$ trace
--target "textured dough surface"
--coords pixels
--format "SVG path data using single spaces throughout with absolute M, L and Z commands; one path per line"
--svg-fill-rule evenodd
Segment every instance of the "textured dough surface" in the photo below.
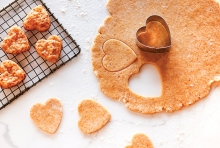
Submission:
M 212 82 L 215 81 L 219 81 L 220 67 L 219 61 L 220 57 L 220 4 L 213 0 L 183 0 L 179 1 L 167 0 L 129 0 L 110 0 L 107 5 L 107 8 L 111 15 L 105 21 L 104 25 L 99 29 L 99 33 L 96 38 L 92 50 L 92 62 L 94 72 L 100 80 L 100 88 L 106 95 L 114 99 L 122 100 L 126 103 L 126 107 L 134 111 L 145 113 L 151 113 L 160 112 L 164 110 L 168 112 L 173 112 L 191 104 L 205 97 L 209 94 Z M 145 52 L 139 49 L 135 42 L 136 33 L 137 29 L 145 25 L 146 19 L 152 15 L 158 15 L 164 18 L 168 25 L 171 33 L 172 44 L 170 52 L 157 54 Z M 134 93 L 129 89 L 128 82 L 131 75 L 138 73 L 141 66 L 149 63 L 155 65 L 161 75 L 162 85 L 163 88 L 161 97 L 144 97 Z M 102 64 L 102 60 L 104 56 L 103 45 L 108 39 L 116 39 L 122 41 L 132 49 L 137 56 L 137 60 L 125 69 L 115 72 L 111 72 L 105 69 Z
M 145 134 L 137 134 L 133 136 L 132 140 L 132 144 L 129 146 L 124 147 L 126 148 L 154 148 L 154 147 L 150 139 L 149 140 L 149 136 L 148 138 Z
M 35 29 L 42 32 L 47 30 L 49 29 L 51 24 L 49 16 L 47 12 L 43 6 L 41 5 L 39 5 L 37 6 L 31 10 L 29 14 L 25 17 L 23 24 L 24 28 L 27 30 L 33 30 Z
M 30 46 L 27 38 L 24 32 L 20 27 L 16 26 L 12 26 L 9 30 L 8 32 L 8 36 L 4 38 L 4 39 L 1 44 L 1 47 L 3 51 L 9 54 L 18 54 L 22 52 L 26 51 L 30 49 Z
M 55 35 L 50 36 L 47 40 L 44 39 L 38 40 L 36 44 L 35 43 L 35 48 L 37 52 L 42 58 L 46 60 L 54 63 L 59 59 L 62 48 L 62 42 L 61 38 Z
M 133 63 L 136 59 L 137 57 L 133 50 L 128 46 L 122 42 L 114 39 L 110 39 L 112 40 L 109 40 L 104 43 L 103 50 L 104 51 L 106 55 L 104 57 L 102 63 L 103 61 L 103 66 L 109 71 L 118 71 L 123 69 L 127 67 Z
M 79 104 L 78 109 L 79 115 L 81 116 L 78 123 L 78 127 L 79 127 L 81 131 L 87 134 L 90 134 L 95 132 L 99 130 L 106 125 L 109 121 L 111 117 L 110 113 L 102 106 L 96 102 L 91 100 L 84 100 Z
M 62 109 L 62 105 L 60 101 L 59 100 L 55 98 L 51 98 L 46 101 L 45 105 L 39 103 L 34 105 L 31 109 L 30 112 L 30 116 L 35 124 L 41 129 L 44 131 L 52 134 L 55 133 L 59 126 L 62 118 L 62 113 L 63 113 Z
M 2 62 L 0 66 L 0 87 L 4 89 L 10 88 L 17 85 L 23 81 L 25 79 L 26 75 L 25 71 L 17 64 L 14 62 L 10 60 L 6 60 Z

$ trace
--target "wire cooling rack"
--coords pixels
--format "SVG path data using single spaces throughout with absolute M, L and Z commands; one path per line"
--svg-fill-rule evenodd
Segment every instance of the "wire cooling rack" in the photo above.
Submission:
M 27 75 L 24 81 L 18 85 L 13 87 L 9 89 L 0 89 L 0 110 L 4 108 L 14 100 L 34 86 L 39 82 L 58 69 L 66 63 L 75 57 L 80 53 L 80 48 L 70 35 L 54 15 L 42 0 L 16 0 L 0 11 L 0 43 L 6 37 L 9 29 L 11 26 L 16 25 L 20 27 L 24 30 L 27 37 L 31 46 L 31 50 L 16 55 L 8 54 L 4 53 L 2 49 L 0 49 L 0 62 L 9 59 L 15 62 L 21 66 L 25 71 Z M 62 38 L 63 44 L 63 49 L 61 53 L 60 59 L 55 63 L 51 63 L 46 61 L 39 56 L 34 48 L 35 43 L 41 38 L 47 39 L 51 35 L 57 35 Z M 47 11 L 50 17 L 51 21 L 51 26 L 49 30 L 45 32 L 39 32 L 36 30 L 31 31 L 27 31 L 24 29 L 22 24 L 24 19 L 31 10 L 31 9 L 39 5 L 43 5 Z

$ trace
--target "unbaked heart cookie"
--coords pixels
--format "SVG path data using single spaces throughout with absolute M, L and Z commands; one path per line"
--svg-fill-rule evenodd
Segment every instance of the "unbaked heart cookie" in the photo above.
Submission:
M 55 35 L 50 36 L 47 40 L 43 39 L 39 40 L 35 45 L 35 48 L 37 52 L 42 58 L 46 60 L 54 63 L 59 59 L 62 48 L 62 40 L 60 39 L 61 38 Z
M 28 14 L 24 20 L 23 25 L 26 30 L 33 30 L 35 29 L 42 32 L 45 31 L 49 29 L 51 24 L 50 22 L 50 18 L 47 12 L 43 6 L 42 5 L 38 5 L 38 6 L 32 9 L 29 14 Z
M 142 134 L 136 134 L 132 139 L 132 144 L 130 146 L 126 146 L 126 148 L 154 148 L 154 147 L 151 141 L 146 135 Z
M 14 62 L 10 60 L 6 60 L 2 62 L 0 66 L 0 87 L 4 89 L 10 88 L 14 86 L 19 84 L 20 83 L 25 79 L 26 75 L 25 71 L 20 67 L 19 66 L 19 65 Z
M 118 40 L 114 39 L 109 39 L 111 40 L 106 41 L 103 46 L 103 51 L 104 51 L 106 55 L 104 57 L 102 63 L 103 61 L 103 66 L 109 71 L 119 71 L 127 67 L 133 63 L 136 59 L 137 57 L 133 50 L 128 46 L 124 43 Z
M 97 131 L 103 127 L 107 124 L 111 117 L 110 113 L 102 106 L 96 102 L 91 100 L 84 100 L 79 104 L 78 109 L 79 114 L 81 117 L 78 123 L 78 127 L 79 127 L 81 131 L 87 134 L 89 134 L 93 133 Z
M 5 38 L 4 39 L 1 44 L 1 47 L 3 51 L 9 54 L 18 54 L 22 52 L 26 51 L 30 49 L 30 46 L 27 38 L 24 32 L 20 27 L 16 26 L 12 26 L 9 30 L 8 32 L 8 36 Z
M 41 129 L 44 131 L 52 134 L 55 133 L 59 126 L 62 118 L 62 105 L 60 101 L 54 98 L 52 98 L 47 101 L 46 101 L 45 105 L 39 104 L 41 103 L 36 104 L 31 108 L 30 112 L 30 116 L 35 124 Z

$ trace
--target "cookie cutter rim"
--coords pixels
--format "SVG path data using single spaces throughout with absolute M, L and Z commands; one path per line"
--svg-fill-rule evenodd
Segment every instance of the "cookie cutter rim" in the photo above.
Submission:
M 169 28 L 166 22 L 161 16 L 155 15 L 151 15 L 151 16 L 147 18 L 146 23 L 146 25 L 138 29 L 136 33 L 136 43 L 139 48 L 147 52 L 157 53 L 161 53 L 168 52 L 170 51 L 171 43 L 172 43 L 171 40 L 171 36 Z M 149 22 L 153 22 L 151 21 L 156 21 L 162 24 L 165 28 L 168 34 L 169 38 L 169 45 L 164 47 L 160 47 L 156 48 L 157 47 L 148 46 L 142 43 L 138 40 L 138 36 L 141 32 L 145 32 L 146 28 L 146 26 Z

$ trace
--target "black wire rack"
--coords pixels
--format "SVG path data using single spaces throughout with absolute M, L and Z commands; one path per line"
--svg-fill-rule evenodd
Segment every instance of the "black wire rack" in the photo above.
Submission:
M 0 89 L 0 110 L 7 106 L 9 104 L 45 78 L 52 73 L 68 62 L 79 54 L 81 50 L 80 48 L 71 36 L 54 15 L 42 0 L 16 0 L 0 11 L 0 43 L 6 37 L 8 32 L 9 28 L 15 25 L 19 26 L 24 30 L 27 37 L 31 46 L 30 50 L 16 55 L 11 54 L 7 54 L 0 48 L 0 62 L 8 59 L 13 61 L 19 65 L 23 68 L 27 75 L 24 81 L 18 85 L 13 87 L 9 89 Z M 57 35 L 62 38 L 63 44 L 63 48 L 61 52 L 60 59 L 55 63 L 48 62 L 41 58 L 36 51 L 34 47 L 35 43 L 40 39 L 47 39 L 51 35 Z M 29 31 L 25 30 L 22 25 L 24 19 L 31 10 L 38 5 L 43 5 L 47 11 L 50 17 L 51 23 L 50 30 L 43 32 L 38 32 L 37 30 Z

